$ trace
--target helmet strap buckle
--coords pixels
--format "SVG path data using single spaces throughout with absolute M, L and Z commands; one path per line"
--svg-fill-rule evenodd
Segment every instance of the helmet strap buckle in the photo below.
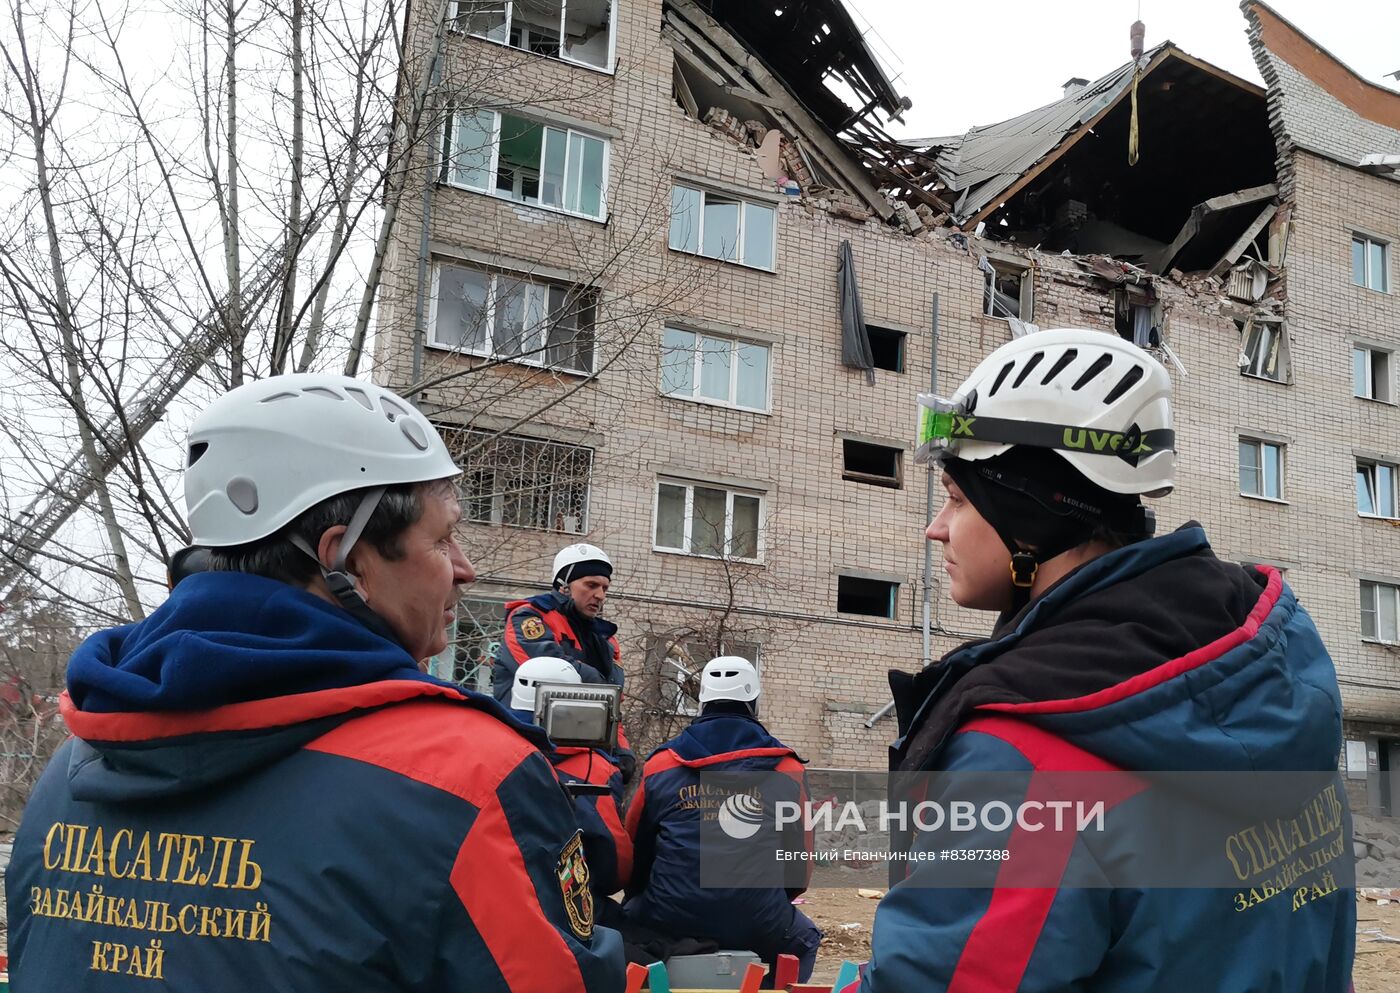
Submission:
M 1038 569 L 1038 562 L 1032 553 L 1021 550 L 1013 553 L 1010 560 L 1010 573 L 1013 586 L 1023 589 L 1028 589 L 1033 586 Z

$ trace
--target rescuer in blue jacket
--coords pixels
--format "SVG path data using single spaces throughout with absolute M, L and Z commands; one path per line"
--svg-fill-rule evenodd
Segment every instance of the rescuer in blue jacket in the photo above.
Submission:
M 24 813 L 7 873 L 10 980 L 15 991 L 78 993 L 140 986 L 181 991 L 591 991 L 611 993 L 624 985 L 622 944 L 616 932 L 595 925 L 580 832 L 537 729 L 522 727 L 495 700 L 424 675 L 418 662 L 443 650 L 458 590 L 475 576 L 453 535 L 461 510 L 452 478 L 459 474 L 435 428 L 408 401 L 369 383 L 331 375 L 288 375 L 246 384 L 219 399 L 193 421 L 184 492 L 194 542 L 212 550 L 208 570 L 185 576 L 147 620 L 99 633 L 82 644 L 70 662 L 60 710 L 73 734 L 44 772 Z
M 595 896 L 595 909 L 600 913 L 616 907 L 606 898 L 622 890 L 630 877 L 633 852 L 632 842 L 623 825 L 621 815 L 625 791 L 622 773 L 612 756 L 600 749 L 575 746 L 562 746 L 551 743 L 550 758 L 563 784 L 584 784 L 607 787 L 607 792 L 578 791 L 573 799 L 589 869 L 589 882 Z M 526 725 L 534 723 L 538 687 L 543 684 L 580 684 L 581 680 L 577 671 L 566 660 L 550 657 L 529 659 L 517 669 L 511 697 L 511 712 Z
M 805 890 L 811 864 L 806 862 L 800 885 L 765 888 L 704 886 L 701 881 L 701 821 L 716 813 L 689 799 L 699 789 L 703 773 L 774 772 L 772 779 L 786 786 L 787 799 L 807 808 L 804 761 L 790 748 L 769 734 L 753 713 L 761 689 L 754 665 L 745 659 L 727 656 L 710 660 L 702 673 L 699 698 L 703 712 L 680 735 L 659 747 L 644 763 L 642 782 L 627 811 L 626 824 L 634 844 L 633 876 L 623 910 L 628 920 L 676 938 L 713 939 L 723 949 L 753 951 L 773 967 L 779 954 L 798 956 L 802 981 L 810 976 L 822 935 L 814 923 L 790 903 Z M 799 822 L 795 847 L 811 850 L 811 836 Z
M 902 993 L 909 990 L 1254 993 L 1347 993 L 1354 950 L 1355 915 L 1348 814 L 1335 774 L 1341 740 L 1341 704 L 1334 668 L 1311 620 L 1274 568 L 1244 568 L 1216 557 L 1196 522 L 1157 538 L 1140 496 L 1161 496 L 1173 488 L 1174 446 L 1168 372 L 1146 352 L 1105 331 L 1066 330 L 1037 332 L 1004 345 L 979 365 L 950 401 L 921 396 L 921 459 L 937 458 L 947 499 L 926 533 L 942 545 L 950 595 L 961 606 L 1001 613 L 991 638 L 969 642 L 916 675 L 890 673 L 901 734 L 891 754 L 894 772 L 1016 772 L 1028 807 L 1054 773 L 1094 774 L 1110 785 L 1103 830 L 1047 832 L 1042 818 L 1023 825 L 983 824 L 960 845 L 1001 853 L 985 886 L 940 888 L 948 862 L 908 862 L 876 912 L 872 955 L 860 987 L 869 993 Z M 1312 803 L 1266 816 L 1284 828 L 1288 857 L 1247 859 L 1233 837 L 1213 837 L 1201 861 L 1236 873 L 1223 884 L 1133 883 L 1131 874 L 1153 856 L 1139 805 L 1153 798 L 1144 773 L 1236 773 L 1241 788 L 1265 772 L 1312 773 L 1328 782 Z M 903 850 L 933 849 L 949 838 L 915 832 Z M 892 800 L 915 787 L 892 775 Z M 1122 882 L 1090 886 L 1096 873 Z M 947 776 L 930 788 L 953 789 Z

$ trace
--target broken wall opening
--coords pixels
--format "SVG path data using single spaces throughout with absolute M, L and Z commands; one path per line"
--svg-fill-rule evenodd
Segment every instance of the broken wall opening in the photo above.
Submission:
M 1196 206 L 1211 198 L 1274 183 L 1276 150 L 1263 94 L 1174 55 L 1140 79 L 1138 94 L 1140 159 L 1135 166 L 1128 163 L 1131 102 L 1126 96 L 1048 168 L 986 219 L 989 236 L 1076 254 L 1105 254 L 1129 261 L 1150 262 L 1172 243 Z M 1258 215 L 1260 204 L 1223 212 L 1184 246 L 1174 264 L 1185 271 L 1211 267 Z

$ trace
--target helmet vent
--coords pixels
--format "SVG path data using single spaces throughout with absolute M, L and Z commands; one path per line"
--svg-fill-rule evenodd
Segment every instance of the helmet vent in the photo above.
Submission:
M 205 442 L 198 442 L 189 446 L 187 466 L 192 466 L 206 453 L 209 447 L 209 443 Z
M 1029 375 L 1041 361 L 1044 356 L 1044 352 L 1038 351 L 1032 355 L 1013 381 L 1012 388 L 1019 388 Z
M 1134 385 L 1145 377 L 1145 370 L 1140 366 L 1134 365 L 1111 390 L 1104 399 L 1105 404 L 1110 404 L 1116 401 Z
M 997 376 L 989 392 L 988 396 L 994 396 L 1000 388 L 1003 382 L 1014 367 L 1015 363 L 1014 360 L 1004 365 Z
M 1074 391 L 1078 391 L 1090 382 L 1102 372 L 1112 365 L 1113 360 L 1111 355 L 1101 354 L 1070 388 Z
M 313 395 L 341 402 L 345 399 L 336 392 L 330 389 L 322 387 L 308 387 L 303 391 L 309 395 Z
M 361 389 L 353 387 L 348 387 L 344 390 L 349 396 L 367 410 L 373 411 L 373 406 L 372 402 L 366 393 Z
M 1077 349 L 1071 348 L 1064 352 L 1041 381 L 1041 385 L 1047 385 L 1061 372 L 1070 364 L 1074 361 L 1077 356 Z
M 282 400 L 293 399 L 298 395 L 292 392 L 283 391 L 269 396 L 262 399 L 259 403 L 269 403 Z
M 409 412 L 407 410 L 395 403 L 387 397 L 381 397 L 380 400 L 384 413 L 391 424 L 401 417 L 407 417 Z

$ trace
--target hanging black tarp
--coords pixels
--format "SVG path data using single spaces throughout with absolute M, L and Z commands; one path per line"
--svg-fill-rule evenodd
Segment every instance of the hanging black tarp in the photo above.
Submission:
M 875 381 L 873 356 L 867 331 L 855 273 L 853 255 L 849 241 L 842 240 L 838 256 L 839 303 L 842 325 L 842 359 L 846 366 L 865 370 L 867 383 L 872 386 Z

